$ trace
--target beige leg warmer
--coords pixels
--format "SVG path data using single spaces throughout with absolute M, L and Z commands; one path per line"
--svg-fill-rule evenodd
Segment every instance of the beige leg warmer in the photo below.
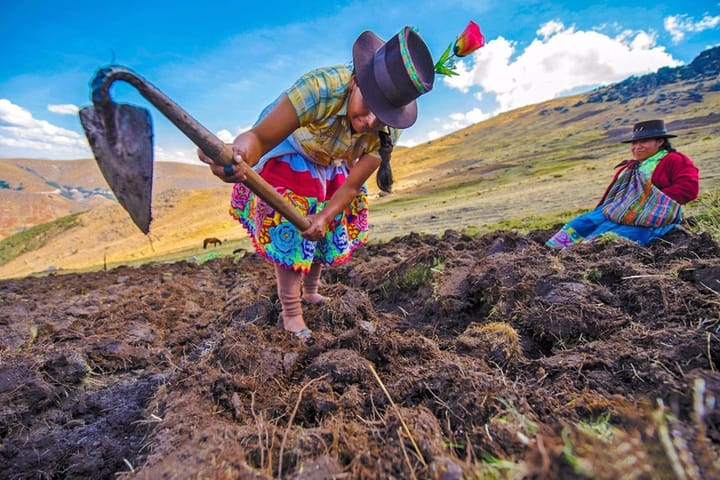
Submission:
M 319 263 L 313 263 L 309 272 L 302 276 L 302 298 L 309 303 L 314 304 L 322 303 L 328 300 L 327 298 L 319 294 L 318 292 L 320 284 L 320 280 L 323 266 Z
M 295 332 L 306 326 L 303 320 L 301 302 L 301 273 L 285 269 L 276 265 L 275 270 L 277 281 L 277 291 L 279 299 L 282 305 L 282 316 L 285 329 L 291 331 Z

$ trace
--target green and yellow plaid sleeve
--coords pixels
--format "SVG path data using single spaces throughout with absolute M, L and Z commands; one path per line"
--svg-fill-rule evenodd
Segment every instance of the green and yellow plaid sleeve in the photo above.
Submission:
M 324 121 L 337 112 L 343 105 L 344 99 L 352 72 L 347 66 L 337 66 L 312 70 L 301 77 L 285 92 L 294 108 L 301 126 Z

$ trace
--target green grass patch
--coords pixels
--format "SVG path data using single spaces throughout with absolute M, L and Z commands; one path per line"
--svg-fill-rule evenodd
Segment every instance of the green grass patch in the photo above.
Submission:
M 580 421 L 578 424 L 578 428 L 587 434 L 598 438 L 604 442 L 608 442 L 612 439 L 614 432 L 614 428 L 610 422 L 610 414 L 606 412 L 599 415 L 596 419 L 589 421 Z
M 623 433 L 610 423 L 610 413 L 604 413 L 592 421 L 581 421 L 572 428 L 576 432 L 572 434 L 569 427 L 565 427 L 560 433 L 564 443 L 563 457 L 578 475 L 587 478 L 596 478 L 594 470 L 593 451 L 598 445 L 602 445 L 609 450 L 620 450 L 623 443 L 626 443 Z
M 720 242 L 720 193 L 716 192 L 712 192 L 701 195 L 698 199 L 690 203 L 685 210 L 685 217 L 689 219 L 693 229 L 697 233 L 707 231 L 714 240 Z
M 400 289 L 403 290 L 416 290 L 425 285 L 431 285 L 433 281 L 433 274 L 443 270 L 442 258 L 433 258 L 430 265 L 422 261 L 410 266 L 406 269 L 399 269 L 383 282 L 381 283 L 380 288 L 387 291 Z
M 53 221 L 33 226 L 0 241 L 0 265 L 4 264 L 26 252 L 35 250 L 42 247 L 58 235 L 80 224 L 79 216 L 81 212 L 57 219 Z
M 524 478 L 525 468 L 519 464 L 510 460 L 506 460 L 495 457 L 487 453 L 483 452 L 481 455 L 481 461 L 474 476 L 465 478 L 477 478 L 485 480 L 496 480 L 518 478 Z
M 498 231 L 514 231 L 519 233 L 526 234 L 532 231 L 549 229 L 560 224 L 563 224 L 575 217 L 588 211 L 586 208 L 580 210 L 570 211 L 545 215 L 533 215 L 525 217 L 515 218 L 500 221 L 496 223 L 483 225 L 484 226 L 469 225 L 461 231 L 463 233 L 470 236 L 479 236 L 488 233 Z

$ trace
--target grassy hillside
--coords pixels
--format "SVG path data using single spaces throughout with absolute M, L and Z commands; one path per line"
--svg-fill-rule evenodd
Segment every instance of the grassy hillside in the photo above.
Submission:
M 720 102 L 720 92 L 707 92 L 702 103 L 687 104 L 655 100 L 668 96 L 660 89 L 656 97 L 632 100 L 624 104 L 615 102 L 598 104 L 584 103 L 585 95 L 568 97 L 518 109 L 477 124 L 432 142 L 396 152 L 392 161 L 396 180 L 395 194 L 379 198 L 374 204 L 374 225 L 378 234 L 385 237 L 399 231 L 440 232 L 448 228 L 462 228 L 469 225 L 482 229 L 503 221 L 572 212 L 593 207 L 612 177 L 614 164 L 630 156 L 629 145 L 618 143 L 628 136 L 635 122 L 652 118 L 664 118 L 670 130 L 679 136 L 672 143 L 696 162 L 701 171 L 701 192 L 711 193 L 720 189 L 720 164 L 714 159 L 720 145 L 720 118 L 717 113 Z
M 371 232 L 373 240 L 387 240 L 408 232 L 441 233 L 449 228 L 482 233 L 491 229 L 554 224 L 594 206 L 612 176 L 614 164 L 630 156 L 629 145 L 618 143 L 629 134 L 634 122 L 654 118 L 664 118 L 670 131 L 679 136 L 672 143 L 695 161 L 701 171 L 701 190 L 707 203 L 713 205 L 720 190 L 720 166 L 714 155 L 720 148 L 720 92 L 691 81 L 658 87 L 653 95 L 622 101 L 591 103 L 587 94 L 567 97 L 517 109 L 414 148 L 400 148 L 392 155 L 395 181 L 394 194 L 379 196 L 371 179 Z M 227 215 L 230 186 L 220 184 L 204 167 L 191 167 L 186 176 L 176 175 L 177 165 L 157 163 L 151 235 L 143 236 L 118 204 L 103 205 L 78 215 L 76 222 L 68 222 L 41 246 L 14 257 L 9 252 L 0 268 L 0 279 L 53 270 L 95 269 L 110 265 L 192 257 L 209 253 L 202 249 L 203 238 L 216 237 L 226 242 L 220 252 L 226 253 L 238 246 L 249 247 L 242 228 Z M 188 183 L 178 186 L 179 178 Z

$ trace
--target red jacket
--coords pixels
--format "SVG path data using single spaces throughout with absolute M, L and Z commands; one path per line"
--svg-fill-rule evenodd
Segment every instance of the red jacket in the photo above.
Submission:
M 697 198 L 699 191 L 699 175 L 698 170 L 690 158 L 679 152 L 670 152 L 661 159 L 654 171 L 651 179 L 652 183 L 664 193 L 682 205 Z M 620 174 L 627 166 L 627 162 L 623 162 L 619 167 L 615 174 L 612 181 L 607 188 L 598 205 L 602 204 L 615 181 Z

